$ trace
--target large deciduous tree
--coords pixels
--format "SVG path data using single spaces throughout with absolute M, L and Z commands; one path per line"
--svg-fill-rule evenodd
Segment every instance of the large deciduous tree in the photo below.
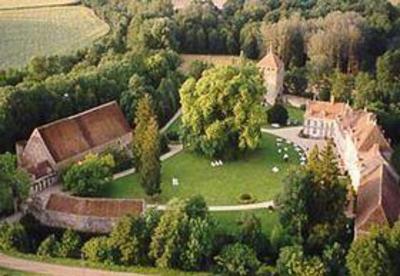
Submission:
M 262 32 L 265 38 L 264 49 L 264 53 L 272 45 L 282 59 L 286 67 L 293 66 L 303 66 L 306 60 L 305 49 L 306 21 L 298 14 L 294 14 L 289 18 L 277 21 L 279 22 L 267 24 L 262 27 Z
M 254 149 L 258 146 L 261 136 L 260 128 L 265 118 L 261 102 L 265 90 L 261 74 L 255 66 L 249 63 L 244 63 L 237 67 L 230 66 L 213 68 L 204 72 L 202 77 L 197 81 L 192 78 L 186 81 L 180 90 L 183 114 L 182 118 L 183 126 L 183 140 L 185 144 L 194 150 L 210 158 L 217 158 L 231 159 L 236 157 L 241 152 Z
M 146 95 L 139 101 L 136 114 L 134 137 L 133 152 L 136 160 L 135 164 L 139 174 L 139 180 L 148 195 L 153 195 L 161 192 L 160 186 L 161 178 L 160 146 L 160 138 L 157 120 L 152 109 L 150 97 Z

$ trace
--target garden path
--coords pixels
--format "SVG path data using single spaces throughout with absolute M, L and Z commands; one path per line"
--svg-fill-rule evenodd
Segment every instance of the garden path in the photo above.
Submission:
M 179 109 L 166 125 L 159 131 L 162 133 L 164 133 L 181 115 L 182 113 L 182 109 Z
M 325 144 L 325 140 L 312 139 L 308 139 L 300 137 L 299 136 L 300 131 L 302 130 L 303 126 L 297 126 L 295 127 L 288 127 L 276 129 L 270 129 L 264 128 L 263 127 L 262 132 L 278 136 L 287 140 L 299 146 L 305 150 L 306 150 L 306 153 L 310 148 L 311 150 L 314 145 L 318 145 L 321 149 Z
M 21 271 L 33 273 L 41 275 L 56 275 L 97 276 L 133 276 L 144 275 L 142 274 L 131 273 L 121 272 L 115 272 L 79 267 L 66 266 L 46 263 L 28 260 L 18 258 L 5 255 L 0 252 L 0 267 L 11 269 L 17 269 Z
M 264 202 L 250 204 L 236 205 L 229 205 L 213 206 L 209 206 L 209 211 L 212 212 L 217 212 L 236 211 L 240 211 L 253 210 L 264 209 L 273 208 L 274 206 L 274 202 L 272 201 L 268 201 Z M 166 210 L 167 206 L 165 205 L 152 205 L 148 204 L 147 207 L 152 208 L 156 208 L 161 211 Z

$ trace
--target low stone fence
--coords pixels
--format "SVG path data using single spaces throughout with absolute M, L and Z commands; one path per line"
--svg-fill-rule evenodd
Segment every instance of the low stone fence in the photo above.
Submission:
M 65 228 L 69 228 L 77 231 L 93 233 L 109 233 L 120 218 L 126 215 L 139 215 L 143 213 L 146 207 L 145 201 L 140 199 L 100 199 L 75 197 L 64 194 L 51 194 L 47 201 L 36 196 L 32 201 L 28 212 L 32 213 L 42 224 L 53 227 Z
M 46 189 L 51 186 L 55 185 L 56 184 L 58 180 L 58 176 L 56 173 L 52 173 L 36 180 L 33 182 L 30 188 L 30 194 L 33 195 L 34 195 Z
M 298 96 L 290 95 L 286 95 L 288 94 L 282 96 L 282 98 L 283 102 L 297 108 L 301 108 L 301 107 L 306 105 L 307 101 L 311 100 L 310 99 Z

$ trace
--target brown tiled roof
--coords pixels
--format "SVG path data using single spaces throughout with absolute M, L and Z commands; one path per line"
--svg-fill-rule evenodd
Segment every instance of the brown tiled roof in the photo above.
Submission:
M 280 58 L 275 54 L 271 51 L 265 56 L 265 57 L 258 62 L 258 66 L 264 68 L 270 68 L 281 69 L 284 65 Z
M 109 199 L 87 198 L 74 197 L 63 194 L 52 194 L 47 202 L 46 209 L 53 211 L 81 216 L 105 217 L 108 218 L 118 218 L 130 214 L 139 215 L 145 210 L 144 201 L 139 199 Z
M 387 224 L 391 225 L 399 218 L 400 212 L 400 190 L 396 178 L 386 163 L 381 163 L 381 165 L 376 167 L 376 169 L 367 175 L 364 176 L 358 191 L 356 213 L 356 219 L 355 224 L 357 231 L 363 232 L 367 232 L 370 226 L 374 224 Z
M 347 104 L 341 103 L 336 103 L 320 101 L 311 101 L 308 103 L 306 116 L 310 116 L 315 117 L 322 119 L 328 119 L 333 120 L 335 119 L 345 111 L 346 105 Z
M 38 128 L 43 140 L 56 162 L 62 161 L 93 148 L 104 144 L 129 133 L 131 130 L 122 112 L 117 103 L 114 101 L 70 117 L 56 121 Z
M 378 125 L 377 126 L 376 121 L 366 120 L 364 115 L 363 119 L 358 120 L 356 125 L 353 130 L 353 139 L 359 151 L 368 151 L 374 144 L 378 144 L 381 151 L 391 151 L 391 147 L 388 141 L 387 141 Z

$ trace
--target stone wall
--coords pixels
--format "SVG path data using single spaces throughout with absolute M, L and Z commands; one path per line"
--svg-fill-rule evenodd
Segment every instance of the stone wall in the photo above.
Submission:
M 282 96 L 283 102 L 297 108 L 300 108 L 306 105 L 308 100 L 310 99 L 298 96 L 292 95 L 287 95 L 287 94 Z
M 67 228 L 82 232 L 105 234 L 110 232 L 121 217 L 128 215 L 139 215 L 144 212 L 146 205 L 144 200 L 116 199 L 84 198 L 74 197 L 64 194 L 56 193 L 49 195 L 48 198 L 36 196 L 28 203 L 27 212 L 31 213 L 38 220 L 44 225 L 60 228 Z

